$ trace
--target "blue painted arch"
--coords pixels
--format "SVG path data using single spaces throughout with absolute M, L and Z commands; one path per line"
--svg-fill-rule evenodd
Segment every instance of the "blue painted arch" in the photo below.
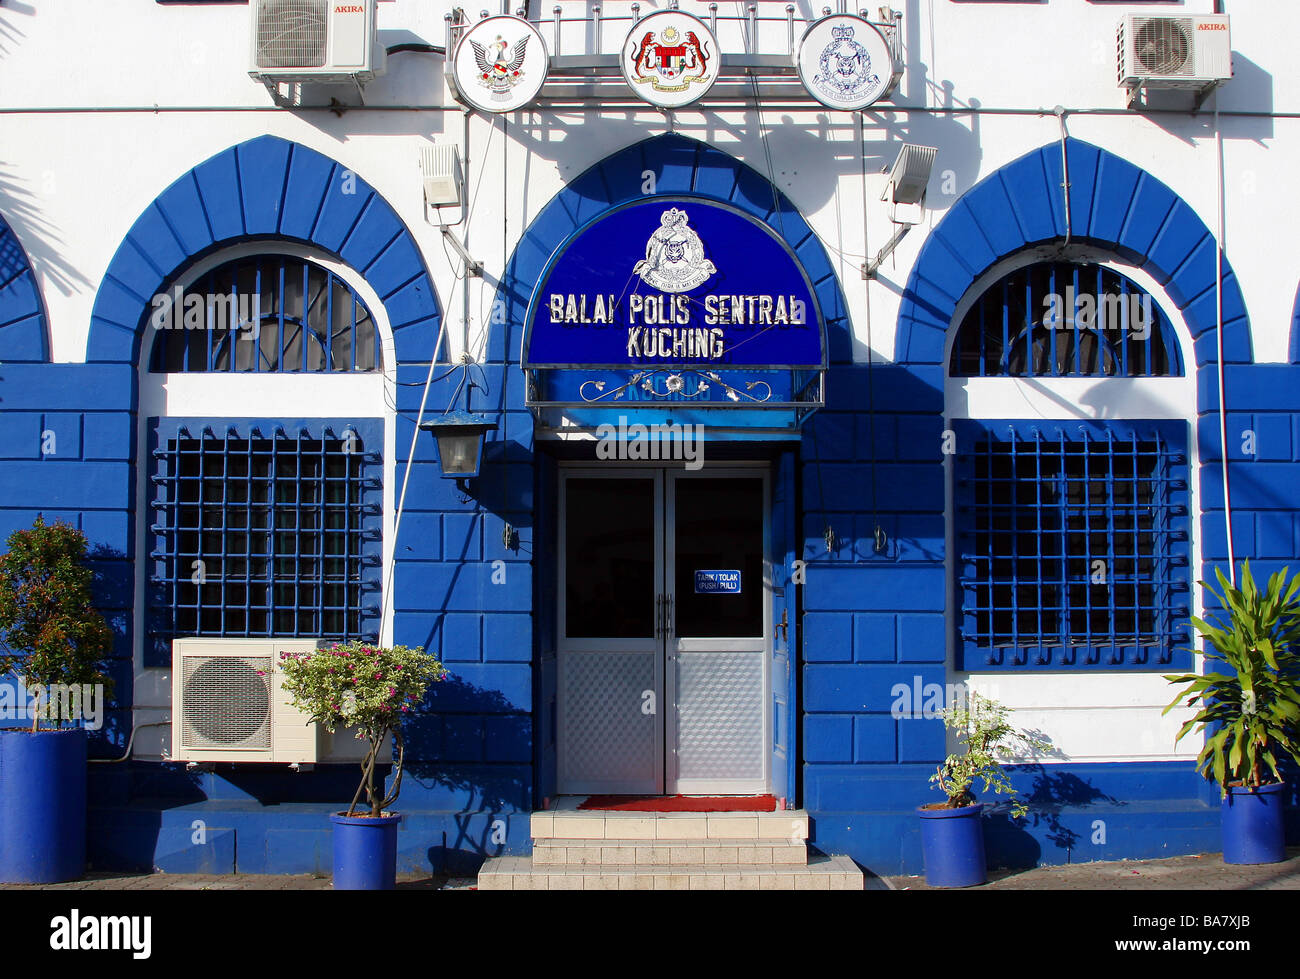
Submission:
M 1290 363 L 1295 364 L 1300 364 L 1300 287 L 1298 287 L 1293 307 L 1290 342 Z
M 820 308 L 830 364 L 852 362 L 851 330 L 846 305 L 835 271 L 819 239 L 788 198 L 756 170 L 710 145 L 671 132 L 630 145 L 590 167 L 559 192 L 531 222 L 509 261 L 496 298 L 504 314 L 504 326 L 492 332 L 489 359 L 517 366 L 520 362 L 526 310 L 534 288 L 554 250 L 598 215 L 619 205 L 660 195 L 692 195 L 727 203 L 766 224 L 787 244 L 807 273 Z M 653 174 L 653 194 L 647 193 L 649 174 Z
M 398 363 L 428 363 L 433 356 L 441 316 L 434 286 L 413 236 L 386 200 L 355 173 L 313 149 L 268 134 L 224 150 L 177 178 L 140 214 L 110 262 L 96 296 L 91 321 L 87 357 L 88 362 L 137 364 L 151 297 L 197 259 L 228 246 L 258 240 L 303 242 L 334 256 L 358 272 L 381 298 L 392 330 Z
M 991 174 L 958 200 L 929 235 L 917 258 L 900 306 L 895 361 L 911 365 L 943 365 L 946 335 L 953 324 L 957 304 L 973 283 L 995 263 L 1031 246 L 1064 240 L 1066 229 L 1062 160 L 1059 142 L 1028 153 Z M 1163 182 L 1111 152 L 1077 139 L 1067 140 L 1071 240 L 1105 249 L 1149 273 L 1175 303 L 1194 342 L 1197 366 L 1217 361 L 1216 240 L 1197 213 Z M 1248 317 L 1238 282 L 1225 255 L 1223 287 L 1224 359 L 1226 363 L 1249 363 L 1253 360 Z
M 47 362 L 49 357 L 47 319 L 41 295 L 28 257 L 12 228 L 0 216 L 0 362 Z

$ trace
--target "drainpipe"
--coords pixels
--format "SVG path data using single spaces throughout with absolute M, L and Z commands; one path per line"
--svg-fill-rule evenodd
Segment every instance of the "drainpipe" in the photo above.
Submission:
M 1058 119 L 1060 130 L 1061 157 L 1063 172 L 1063 180 L 1062 185 L 1063 191 L 1066 234 L 1064 244 L 1060 247 L 1065 248 L 1071 244 L 1072 232 L 1070 186 L 1067 151 L 1067 134 L 1065 122 L 1066 109 L 1061 105 L 1056 105 L 1053 111 Z
M 1229 489 L 1223 328 L 1223 246 L 1225 230 L 1225 198 L 1223 144 L 1219 118 L 1218 93 L 1217 87 L 1214 93 L 1214 123 L 1216 154 L 1216 188 L 1217 210 L 1216 259 L 1216 328 L 1218 399 L 1225 529 L 1229 567 L 1229 578 L 1232 584 L 1236 585 L 1235 566 L 1235 551 L 1233 538 Z
M 116 764 L 128 761 L 131 757 L 136 733 L 141 729 L 164 726 L 171 726 L 172 722 L 169 720 L 152 722 L 133 726 L 124 755 L 117 758 L 93 759 L 87 759 L 88 764 Z

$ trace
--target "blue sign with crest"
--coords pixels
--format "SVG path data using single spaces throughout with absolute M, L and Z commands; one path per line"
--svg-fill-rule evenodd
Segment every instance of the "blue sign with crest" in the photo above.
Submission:
M 823 369 L 826 363 L 819 309 L 811 283 L 789 248 L 770 228 L 730 206 L 703 198 L 675 196 L 650 198 L 609 211 L 575 234 L 550 260 L 535 291 L 528 312 L 523 361 L 524 368 L 641 368 L 659 372 L 693 368 L 706 382 L 727 368 Z

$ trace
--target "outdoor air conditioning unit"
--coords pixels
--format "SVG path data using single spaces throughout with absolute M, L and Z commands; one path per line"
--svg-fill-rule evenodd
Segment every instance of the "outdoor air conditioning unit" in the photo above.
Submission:
M 384 53 L 376 44 L 375 0 L 251 0 L 251 77 L 266 83 L 318 82 L 323 83 L 352 82 L 362 86 L 384 70 Z
M 1131 14 L 1125 17 L 1117 29 L 1118 83 L 1131 91 L 1141 87 L 1168 89 L 1204 89 L 1232 77 L 1232 62 L 1228 15 L 1176 16 L 1156 16 Z
M 308 639 L 230 639 L 186 638 L 173 641 L 171 761 L 316 763 L 323 732 L 294 706 L 281 685 L 280 652 L 306 652 L 316 648 L 318 642 Z

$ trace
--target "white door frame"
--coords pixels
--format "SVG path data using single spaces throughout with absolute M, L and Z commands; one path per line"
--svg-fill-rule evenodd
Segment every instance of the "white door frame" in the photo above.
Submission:
M 592 467 L 590 463 L 563 463 L 559 464 L 556 613 L 557 686 L 556 693 L 557 790 L 561 794 L 759 794 L 770 790 L 772 725 L 770 704 L 772 689 L 771 664 L 774 631 L 772 623 L 771 504 L 771 473 L 768 465 L 752 463 L 714 463 L 706 470 L 690 471 L 678 466 L 636 462 Z M 654 479 L 654 544 L 656 551 L 656 598 L 662 594 L 668 602 L 667 628 L 661 630 L 657 604 L 654 637 L 647 639 L 570 639 L 567 635 L 567 479 L 625 479 L 639 476 Z M 691 478 L 756 478 L 762 480 L 763 574 L 763 636 L 739 639 L 680 639 L 675 632 L 675 550 L 667 536 L 674 529 L 676 481 Z M 654 737 L 656 744 L 653 787 L 645 781 L 592 780 L 572 771 L 566 736 L 566 673 L 571 655 L 587 652 L 642 654 L 653 651 L 655 656 L 654 679 L 655 684 Z M 675 732 L 677 720 L 677 665 L 683 652 L 732 651 L 758 653 L 762 659 L 761 740 L 762 777 L 748 780 L 678 779 Z

